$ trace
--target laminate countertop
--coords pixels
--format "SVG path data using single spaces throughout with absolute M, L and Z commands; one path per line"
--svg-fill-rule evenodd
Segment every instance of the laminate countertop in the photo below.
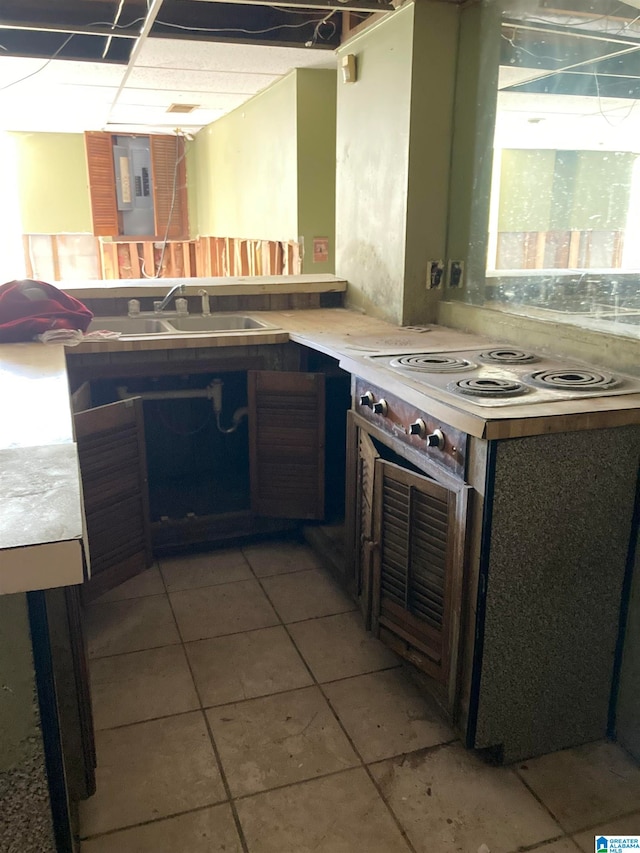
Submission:
M 322 352 L 336 359 L 344 370 L 393 393 L 456 428 L 480 438 L 497 439 L 564 431 L 602 428 L 640 422 L 640 394 L 587 398 L 531 404 L 515 403 L 506 407 L 486 408 L 461 398 L 452 403 L 451 396 L 434 389 L 429 389 L 408 374 L 399 374 L 372 360 L 371 355 L 411 352 L 439 352 L 488 348 L 502 342 L 442 326 L 399 327 L 372 317 L 342 308 L 243 312 L 253 317 L 262 318 L 279 327 L 274 330 L 228 332 L 216 335 L 158 335 L 120 340 L 83 343 L 72 351 L 79 354 L 122 351 L 178 350 L 281 343 L 292 341 Z
M 83 579 L 84 532 L 81 486 L 77 450 L 74 440 L 64 347 L 33 344 L 0 344 L 0 398 L 3 402 L 0 423 L 0 594 L 81 583 Z
M 0 346 L 0 390 L 4 404 L 0 427 L 0 594 L 82 582 L 83 546 L 83 518 L 81 489 L 65 361 L 95 353 L 127 352 L 276 344 L 291 341 L 322 352 L 337 360 L 343 369 L 399 397 L 456 428 L 482 439 L 508 438 L 553 432 L 603 428 L 640 422 L 640 394 L 585 399 L 484 410 L 472 404 L 453 405 L 443 394 L 426 389 L 408 376 L 398 374 L 369 359 L 372 354 L 407 352 L 436 352 L 482 348 L 499 342 L 444 327 L 400 327 L 345 309 L 316 309 L 247 313 L 264 318 L 279 327 L 276 331 L 254 332 L 239 331 L 215 335 L 191 335 L 155 336 L 83 343 L 73 348 L 35 343 Z

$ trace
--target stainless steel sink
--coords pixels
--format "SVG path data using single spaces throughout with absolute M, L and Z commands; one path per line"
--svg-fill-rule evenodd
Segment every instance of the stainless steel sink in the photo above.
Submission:
M 115 317 L 94 317 L 86 333 L 102 330 L 118 332 L 124 337 L 134 337 L 152 335 L 197 335 L 227 333 L 238 331 L 261 331 L 279 329 L 276 325 L 244 315 L 220 313 L 207 316 L 194 315 L 183 317 L 173 316 L 159 317 L 155 316 Z
M 273 324 L 244 315 L 223 313 L 204 316 L 172 317 L 165 322 L 181 333 L 216 333 L 249 330 L 257 331 L 277 329 L 278 327 Z
M 169 327 L 165 320 L 154 317 L 119 317 L 94 317 L 89 326 L 87 333 L 103 330 L 117 332 L 124 336 L 174 334 L 173 328 Z

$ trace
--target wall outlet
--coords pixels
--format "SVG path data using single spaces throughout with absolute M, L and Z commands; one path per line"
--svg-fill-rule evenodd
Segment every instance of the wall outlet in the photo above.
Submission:
M 458 288 L 462 287 L 464 279 L 464 261 L 458 260 L 449 260 L 448 265 L 447 286 L 450 288 Z
M 427 267 L 426 287 L 428 290 L 433 289 L 437 289 L 442 286 L 444 277 L 444 260 L 429 260 Z

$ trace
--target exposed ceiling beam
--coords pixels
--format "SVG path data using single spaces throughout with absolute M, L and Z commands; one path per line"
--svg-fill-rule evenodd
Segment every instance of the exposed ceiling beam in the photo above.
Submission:
M 112 103 L 107 118 L 107 124 L 110 118 L 122 92 L 135 66 L 139 55 L 154 24 L 164 0 L 151 0 L 148 8 L 148 12 L 145 18 L 137 41 L 131 53 L 128 64 Z
M 112 36 L 117 38 L 134 39 L 138 39 L 138 32 L 118 30 L 115 34 L 112 28 L 100 26 L 88 27 L 83 27 L 79 25 L 62 25 L 38 24 L 33 22 L 21 21 L 8 21 L 4 18 L 0 23 L 0 30 L 15 30 L 70 34 L 105 37 L 106 36 Z
M 269 4 L 248 6 L 233 2 L 201 2 L 197 0 L 164 0 L 162 11 L 153 28 L 152 36 L 176 39 L 189 39 L 250 44 L 323 48 L 333 49 L 339 45 L 342 19 L 340 13 L 334 10 L 301 9 L 301 14 L 294 14 L 283 8 L 277 8 Z

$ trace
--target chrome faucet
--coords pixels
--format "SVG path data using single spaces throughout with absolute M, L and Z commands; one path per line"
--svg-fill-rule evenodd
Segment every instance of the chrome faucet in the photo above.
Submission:
M 161 313 L 168 305 L 173 297 L 185 293 L 185 283 L 180 283 L 173 286 L 161 301 L 154 301 L 153 305 L 155 313 Z
M 200 288 L 198 291 L 198 295 L 202 296 L 202 316 L 210 316 L 210 306 L 209 295 L 206 289 Z

